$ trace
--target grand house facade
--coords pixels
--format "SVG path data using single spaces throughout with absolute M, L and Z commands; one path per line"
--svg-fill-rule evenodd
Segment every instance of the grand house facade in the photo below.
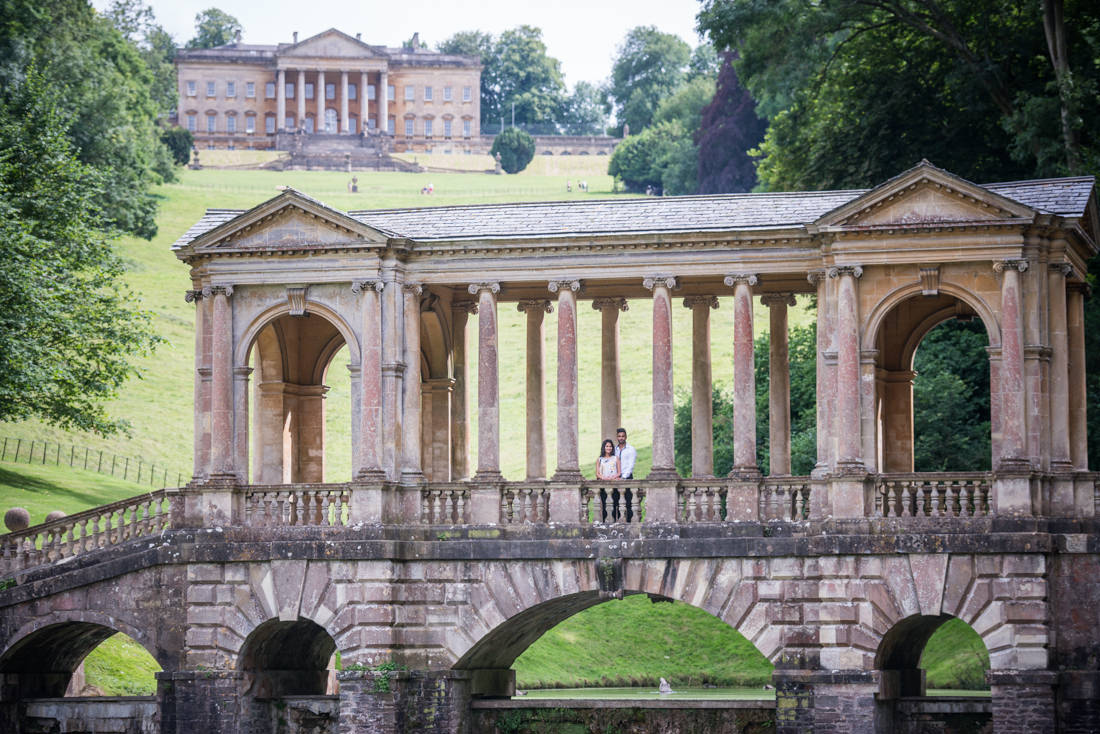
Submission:
M 421 46 L 416 35 L 411 44 L 399 48 L 371 45 L 333 28 L 299 42 L 296 31 L 292 42 L 269 45 L 233 43 L 207 49 L 179 49 L 176 60 L 178 75 L 178 124 L 193 132 L 196 148 L 285 149 L 291 144 L 285 136 L 298 133 L 345 136 L 352 140 L 383 132 L 392 137 L 394 150 L 429 149 L 435 144 L 477 141 L 480 135 L 480 60 L 474 57 L 438 53 Z

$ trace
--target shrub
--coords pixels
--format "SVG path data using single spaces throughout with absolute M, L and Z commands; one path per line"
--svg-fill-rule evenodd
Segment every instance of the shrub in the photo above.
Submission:
M 519 172 L 525 169 L 534 156 L 535 144 L 531 135 L 521 129 L 512 127 L 506 129 L 495 137 L 490 153 L 495 158 L 499 152 L 501 165 L 504 171 L 510 174 Z

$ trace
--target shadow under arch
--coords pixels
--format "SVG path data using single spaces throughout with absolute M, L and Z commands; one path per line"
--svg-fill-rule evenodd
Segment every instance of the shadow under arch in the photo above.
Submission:
M 247 674 L 246 681 L 247 694 L 259 699 L 268 699 L 288 696 L 333 694 L 336 690 L 332 664 L 337 648 L 335 641 L 326 629 L 309 619 L 299 618 L 293 621 L 270 619 L 260 624 L 247 636 L 239 652 L 237 666 L 239 670 Z

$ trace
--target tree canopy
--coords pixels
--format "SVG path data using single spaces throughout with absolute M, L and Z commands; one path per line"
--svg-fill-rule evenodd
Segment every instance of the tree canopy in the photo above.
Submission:
M 233 16 L 215 7 L 211 7 L 195 15 L 195 21 L 196 35 L 186 43 L 188 48 L 211 48 L 235 42 L 243 29 L 241 23 Z
M 631 29 L 618 49 L 608 89 L 608 93 L 616 116 L 617 133 L 621 135 L 624 123 L 628 125 L 631 132 L 638 133 L 651 124 L 659 102 L 678 88 L 685 78 L 692 49 L 676 35 L 662 32 L 652 26 L 641 26 Z M 705 67 L 705 59 L 700 64 Z
M 749 153 L 761 143 L 767 124 L 757 116 L 755 103 L 750 94 L 740 84 L 732 62 L 734 55 L 726 53 L 717 82 L 717 91 L 702 112 L 699 124 L 698 186 L 698 193 L 734 193 L 751 191 L 756 184 L 755 162 Z
M 494 157 L 500 155 L 501 168 L 508 174 L 521 172 L 528 165 L 533 158 L 535 150 L 535 143 L 530 134 L 519 128 L 509 127 L 495 137 L 489 154 Z

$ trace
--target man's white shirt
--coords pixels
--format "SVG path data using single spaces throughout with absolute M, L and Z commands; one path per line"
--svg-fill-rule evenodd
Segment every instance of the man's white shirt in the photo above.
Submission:
M 633 478 L 633 471 L 636 460 L 636 450 L 631 445 L 627 444 L 623 447 L 615 446 L 615 455 L 620 458 L 620 476 L 627 478 Z

